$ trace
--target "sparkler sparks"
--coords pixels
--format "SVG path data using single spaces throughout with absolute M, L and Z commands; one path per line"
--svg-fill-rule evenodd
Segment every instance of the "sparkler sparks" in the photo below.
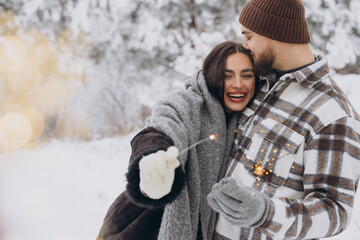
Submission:
M 262 176 L 265 171 L 263 166 L 259 166 L 257 165 L 256 164 L 254 173 L 259 176 Z
M 218 135 L 219 134 L 211 134 L 210 136 L 201 140 L 197 142 L 196 142 L 188 147 L 182 150 L 179 154 L 179 156 L 183 154 L 189 150 L 203 143 L 203 142 L 210 141 L 208 140 L 212 141 L 215 140 Z

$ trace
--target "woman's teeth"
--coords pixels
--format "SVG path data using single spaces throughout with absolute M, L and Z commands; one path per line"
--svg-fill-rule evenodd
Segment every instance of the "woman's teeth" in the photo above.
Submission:
M 245 94 L 227 94 L 229 97 L 234 98 L 241 98 L 245 96 Z

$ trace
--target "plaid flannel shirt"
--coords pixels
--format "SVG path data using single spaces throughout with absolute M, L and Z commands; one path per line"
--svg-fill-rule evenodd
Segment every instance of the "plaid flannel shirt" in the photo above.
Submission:
M 326 59 L 318 55 L 318 61 L 309 66 L 290 74 L 286 74 L 276 81 L 274 76 L 269 76 L 263 83 L 260 91 L 253 103 L 241 113 L 237 134 L 232 154 L 232 162 L 227 174 L 242 183 L 268 195 L 271 199 L 269 214 L 265 222 L 261 227 L 254 229 L 232 225 L 219 214 L 214 239 L 301 239 L 318 238 L 335 235 L 345 229 L 351 218 L 354 199 L 360 173 L 360 126 L 359 117 L 343 93 L 330 76 Z

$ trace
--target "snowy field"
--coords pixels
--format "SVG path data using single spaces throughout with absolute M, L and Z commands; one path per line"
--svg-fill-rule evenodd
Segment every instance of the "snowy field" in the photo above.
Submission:
M 34 149 L 27 149 L 0 155 L 0 240 L 88 240 L 95 239 L 107 210 L 110 205 L 119 193 L 123 191 L 125 184 L 125 174 L 130 153 L 130 141 L 135 132 L 124 136 L 115 138 L 96 140 L 89 142 L 75 142 L 54 140 L 43 144 Z M 360 75 L 349 75 L 345 76 L 335 76 L 339 84 L 347 94 L 356 109 L 360 113 L 360 95 L 356 92 L 360 87 Z M 360 195 L 358 191 L 355 203 L 355 207 L 352 221 L 346 231 L 340 235 L 329 239 L 344 240 L 354 240 L 359 239 L 360 231 Z

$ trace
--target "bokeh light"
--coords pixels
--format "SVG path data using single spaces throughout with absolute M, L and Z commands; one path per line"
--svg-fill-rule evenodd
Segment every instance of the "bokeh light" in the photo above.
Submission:
M 42 138 L 47 131 L 51 132 L 50 137 L 61 138 L 67 138 L 75 140 L 89 140 L 92 136 L 92 128 L 90 116 L 86 111 L 72 106 L 72 101 L 76 95 L 76 90 L 86 83 L 86 69 L 89 63 L 87 54 L 91 46 L 88 40 L 88 34 L 81 30 L 75 31 L 68 28 L 51 37 L 41 32 L 37 29 L 25 28 L 13 13 L 1 10 L 0 15 L 0 146 L 0 153 L 31 146 L 35 146 L 34 142 L 40 142 L 50 138 Z
M 51 42 L 46 35 L 43 34 L 38 31 L 32 30 L 26 30 L 22 35 L 31 49 L 30 54 L 33 62 L 39 69 L 40 73 L 44 76 L 49 76 L 56 70 L 57 64 L 59 60 L 59 52 Z
M 32 133 L 33 129 L 31 123 L 27 117 L 20 113 L 14 112 L 12 113 L 8 113 L 0 118 L 0 132 L 5 135 L 4 150 L 5 151 L 16 149 L 23 147 L 31 138 Z
M 4 80 L 8 87 L 8 90 L 12 93 L 20 96 L 27 93 L 31 92 L 31 91 L 37 82 L 39 84 L 41 75 L 39 74 L 39 70 L 38 68 L 34 63 L 26 62 L 21 68 L 16 71 L 8 72 L 1 74 L 2 75 Z
M 35 109 L 31 108 L 26 108 L 19 111 L 25 116 L 26 116 L 31 123 L 33 129 L 32 134 L 30 138 L 31 141 L 35 140 L 40 137 L 44 130 L 45 124 L 45 120 L 43 116 L 40 112 Z
M 5 134 L 6 133 L 4 133 L 0 131 L 0 153 L 2 153 L 6 151 L 7 142 L 7 138 Z
M 16 36 L 1 36 L 0 39 L 0 71 L 1 73 L 5 73 L 12 72 L 20 70 L 29 59 L 28 49 L 24 40 Z
M 62 83 L 58 81 L 48 81 L 43 84 L 37 89 L 35 91 L 31 100 L 31 106 L 41 112 L 45 117 L 55 115 L 60 112 L 60 110 L 64 109 L 70 99 L 70 94 L 67 88 L 67 85 Z

